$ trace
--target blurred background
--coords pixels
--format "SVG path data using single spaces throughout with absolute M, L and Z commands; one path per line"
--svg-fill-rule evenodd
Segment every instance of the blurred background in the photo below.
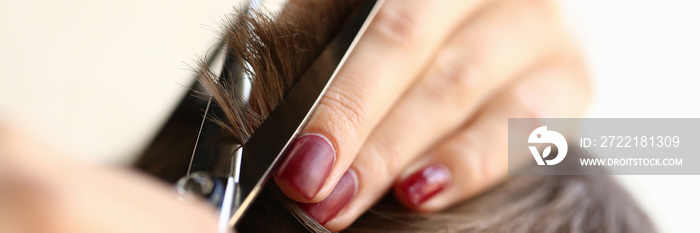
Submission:
M 193 59 L 205 54 L 215 43 L 221 19 L 240 3 L 236 0 L 212 0 L 196 1 L 166 0 L 144 1 L 128 0 L 107 2 L 80 0 L 49 1 L 27 0 L 0 0 L 0 122 L 16 125 L 36 135 L 60 151 L 77 159 L 104 164 L 128 164 L 151 139 L 183 95 L 191 81 L 191 71 L 188 64 L 193 64 Z M 663 1 L 601 0 L 560 0 L 562 13 L 585 53 L 595 84 L 595 97 L 588 117 L 642 117 L 700 118 L 700 109 L 695 104 L 700 98 L 698 87 L 700 52 L 700 2 L 680 0 Z M 687 232 L 697 228 L 694 215 L 700 208 L 700 176 L 617 176 L 652 218 L 661 232 Z

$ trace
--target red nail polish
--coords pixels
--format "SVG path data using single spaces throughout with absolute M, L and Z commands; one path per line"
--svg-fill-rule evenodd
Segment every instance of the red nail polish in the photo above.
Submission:
M 325 182 L 334 164 L 335 158 L 335 152 L 329 141 L 321 135 L 315 134 L 306 134 L 297 139 L 291 149 L 284 161 L 275 173 L 276 181 L 285 185 L 293 189 L 307 199 L 312 199 L 317 193 Z
M 430 165 L 410 175 L 398 184 L 398 191 L 397 195 L 401 195 L 414 207 L 418 206 L 444 189 L 450 180 L 450 173 L 446 167 L 439 165 Z
M 348 170 L 341 178 L 334 189 L 326 199 L 318 203 L 301 203 L 299 204 L 302 209 L 322 225 L 326 223 L 338 214 L 350 201 L 356 193 L 357 185 L 357 180 L 356 176 L 352 170 Z

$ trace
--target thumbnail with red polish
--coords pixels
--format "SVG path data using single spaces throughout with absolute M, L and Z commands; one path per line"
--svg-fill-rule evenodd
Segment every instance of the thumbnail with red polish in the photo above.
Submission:
M 403 196 L 409 203 L 415 207 L 418 206 L 444 189 L 450 180 L 450 173 L 446 167 L 439 165 L 430 165 L 412 174 L 401 181 L 398 185 L 398 193 L 396 194 Z
M 280 166 L 275 174 L 276 180 L 279 183 L 293 189 L 307 199 L 312 199 L 318 192 L 326 180 L 334 164 L 335 158 L 335 151 L 329 141 L 323 136 L 316 134 L 307 134 L 298 138 L 290 150 L 284 161 Z
M 357 191 L 357 180 L 356 176 L 352 170 L 348 170 L 341 178 L 335 187 L 328 197 L 319 203 L 301 203 L 299 204 L 301 208 L 318 222 L 323 225 L 337 215 L 350 201 Z

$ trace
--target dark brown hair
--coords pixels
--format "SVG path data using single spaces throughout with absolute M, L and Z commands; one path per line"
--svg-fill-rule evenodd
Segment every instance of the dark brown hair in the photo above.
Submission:
M 441 212 L 428 214 L 414 213 L 403 208 L 389 195 L 356 221 L 347 231 L 352 232 L 654 232 L 653 227 L 646 215 L 639 209 L 630 195 L 608 176 L 511 176 L 501 184 L 480 196 Z M 311 64 L 341 26 L 344 20 L 352 11 L 357 1 L 299 1 L 289 1 L 280 15 L 274 16 L 255 11 L 237 14 L 226 22 L 222 39 L 225 44 L 227 64 L 243 64 L 252 86 L 248 104 L 232 76 L 226 76 L 234 71 L 224 72 L 221 77 L 207 67 L 207 62 L 200 62 L 196 72 L 200 85 L 207 90 L 224 113 L 223 118 L 214 119 L 230 135 L 233 142 L 243 145 L 254 131 L 284 98 L 285 93 Z M 198 129 L 187 123 L 201 117 L 201 110 L 179 107 L 175 113 L 189 117 L 171 118 L 165 125 L 173 125 L 160 133 L 138 162 L 136 166 L 171 182 L 183 175 L 191 151 L 185 146 L 190 138 L 175 135 L 193 135 Z M 273 182 L 269 182 L 263 193 L 255 202 L 237 229 L 243 232 L 293 232 L 306 231 L 325 232 L 324 228 L 307 215 L 294 203 L 281 194 Z M 576 156 L 577 152 L 573 150 L 569 156 Z M 187 97 L 184 102 L 196 100 Z
M 341 1 L 330 3 L 323 1 L 304 1 L 295 0 L 288 3 L 277 16 L 263 10 L 257 11 L 247 11 L 237 10 L 234 15 L 226 20 L 221 38 L 226 50 L 226 68 L 220 77 L 206 65 L 205 60 L 200 60 L 196 78 L 206 88 L 225 115 L 225 120 L 213 119 L 229 134 L 236 143 L 243 145 L 255 130 L 283 99 L 284 95 L 296 82 L 335 35 L 340 26 L 352 11 L 358 1 Z M 237 84 L 239 78 L 248 78 L 251 84 L 250 95 L 246 97 Z M 241 77 L 234 69 L 243 68 L 246 77 Z

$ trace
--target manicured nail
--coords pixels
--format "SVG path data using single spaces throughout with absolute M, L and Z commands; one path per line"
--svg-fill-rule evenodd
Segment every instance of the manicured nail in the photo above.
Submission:
M 446 167 L 439 165 L 430 165 L 412 174 L 401 181 L 398 185 L 398 190 L 410 203 L 414 207 L 418 206 L 444 189 L 450 180 L 450 173 Z
M 318 203 L 301 203 L 299 204 L 301 208 L 318 222 L 323 225 L 336 216 L 350 201 L 357 191 L 357 177 L 353 170 L 348 170 L 341 178 L 334 189 L 326 199 Z
M 324 136 L 317 134 L 305 134 L 297 139 L 291 149 L 284 161 L 280 166 L 275 174 L 277 183 L 281 182 L 293 189 L 304 197 L 309 200 L 315 196 L 325 182 L 333 166 L 335 159 L 335 152 L 332 145 Z

